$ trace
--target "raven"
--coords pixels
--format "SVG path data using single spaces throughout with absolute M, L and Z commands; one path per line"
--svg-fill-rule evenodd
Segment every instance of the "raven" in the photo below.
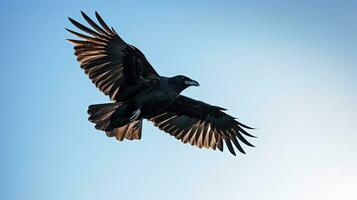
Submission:
M 79 29 L 89 35 L 76 32 L 66 28 L 66 30 L 83 40 L 67 39 L 74 44 L 75 55 L 81 67 L 100 91 L 109 96 L 113 102 L 104 104 L 90 105 L 88 109 L 89 121 L 95 123 L 95 128 L 106 132 L 107 136 L 114 137 L 121 142 L 125 138 L 131 140 L 141 138 L 143 118 L 152 121 L 154 125 L 185 143 L 201 147 L 223 150 L 223 143 L 225 143 L 228 149 L 232 154 L 236 156 L 232 142 L 241 153 L 245 153 L 239 142 L 240 141 L 249 146 L 255 147 L 242 136 L 256 137 L 244 130 L 252 128 L 239 122 L 233 117 L 225 113 L 226 109 L 189 98 L 179 94 L 189 86 L 199 86 L 198 82 L 182 75 L 171 77 L 160 76 L 154 69 L 139 49 L 125 42 L 114 29 L 109 27 L 97 12 L 95 12 L 99 25 L 81 11 L 82 16 L 92 29 L 85 26 L 69 17 L 70 22 Z

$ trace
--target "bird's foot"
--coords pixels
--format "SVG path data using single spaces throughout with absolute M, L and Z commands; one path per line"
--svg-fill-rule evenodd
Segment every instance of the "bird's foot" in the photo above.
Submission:
M 131 118 L 130 116 L 130 121 L 131 123 L 137 120 L 140 114 L 140 108 L 137 109 L 137 110 L 133 112 Z

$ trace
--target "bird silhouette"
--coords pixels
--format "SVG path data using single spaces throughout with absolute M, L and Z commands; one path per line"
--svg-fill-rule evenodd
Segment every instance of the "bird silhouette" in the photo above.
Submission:
M 109 96 L 112 102 L 103 104 L 90 105 L 88 109 L 89 121 L 95 123 L 95 128 L 104 131 L 109 136 L 121 141 L 125 138 L 131 140 L 141 138 L 143 118 L 149 120 L 157 127 L 185 143 L 207 148 L 223 150 L 225 143 L 231 154 L 236 155 L 232 143 L 241 153 L 245 153 L 240 142 L 253 147 L 243 136 L 254 137 L 244 129 L 254 129 L 244 124 L 224 112 L 226 109 L 208 104 L 179 94 L 189 86 L 200 86 L 197 81 L 182 75 L 170 77 L 160 76 L 154 69 L 139 49 L 125 42 L 114 29 L 109 27 L 96 11 L 95 14 L 99 25 L 90 18 L 83 12 L 80 13 L 91 28 L 89 28 L 69 17 L 71 23 L 86 34 L 79 33 L 69 29 L 68 31 L 82 40 L 67 39 L 74 44 L 74 53 L 81 67 L 100 91 Z

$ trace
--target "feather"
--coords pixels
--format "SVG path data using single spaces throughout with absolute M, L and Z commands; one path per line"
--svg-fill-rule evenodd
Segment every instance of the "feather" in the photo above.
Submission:
M 221 137 L 218 138 L 217 148 L 221 151 L 223 152 L 223 142 Z
M 94 31 L 81 24 L 75 20 L 69 17 L 68 19 L 69 19 L 72 24 L 81 30 L 89 34 L 97 37 L 101 37 L 101 35 Z
M 107 25 L 98 13 L 99 12 L 95 12 L 96 17 L 99 22 L 101 25 L 109 34 L 114 35 L 116 34 L 107 26 Z
M 231 143 L 230 139 L 226 137 L 223 137 L 227 146 L 229 151 L 234 155 L 236 155 Z
M 236 147 L 241 153 L 245 154 L 245 152 L 241 146 L 240 145 L 238 141 L 234 135 L 233 137 L 231 137 L 232 142 L 233 142 Z
M 82 11 L 81 12 L 81 13 L 83 17 L 88 23 L 89 24 L 97 31 L 103 34 L 107 37 L 109 36 L 110 38 L 110 35 L 106 32 L 94 22 Z

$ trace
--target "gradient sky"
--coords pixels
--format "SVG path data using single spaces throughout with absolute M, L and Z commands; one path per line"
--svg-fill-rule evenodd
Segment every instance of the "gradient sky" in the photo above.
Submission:
M 30 1 L 2 0 L 0 4 L 1 44 L 1 77 L 0 176 L 0 199 L 52 200 L 137 199 L 187 199 L 302 200 L 331 199 L 357 200 L 357 21 L 357 0 L 337 1 L 246 1 L 179 1 L 172 3 L 157 1 L 136 2 L 132 1 Z M 93 124 L 87 121 L 87 105 L 108 102 L 108 98 L 101 94 L 83 73 L 73 54 L 72 45 L 64 40 L 72 36 L 63 27 L 74 28 L 67 20 L 67 15 L 82 22 L 80 10 L 85 11 L 91 17 L 97 9 L 109 25 L 113 26 L 125 40 L 141 49 L 160 74 L 169 76 L 184 74 L 200 82 L 201 86 L 197 88 L 189 88 L 184 94 L 228 109 L 229 113 L 257 129 L 251 132 L 259 137 L 250 140 L 257 148 L 245 147 L 247 155 L 232 156 L 228 151 L 220 152 L 200 149 L 184 144 L 145 121 L 142 140 L 119 142 L 94 129 Z

